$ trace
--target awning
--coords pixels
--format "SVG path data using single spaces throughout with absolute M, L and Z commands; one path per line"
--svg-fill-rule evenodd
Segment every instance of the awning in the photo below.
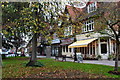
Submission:
M 54 39 L 53 41 L 52 39 L 52 44 L 56 44 L 60 43 L 60 40 L 58 39 Z
M 89 39 L 77 41 L 68 46 L 68 48 L 72 48 L 81 47 L 87 47 L 87 45 L 97 39 L 98 38 L 91 38 L 93 39 Z

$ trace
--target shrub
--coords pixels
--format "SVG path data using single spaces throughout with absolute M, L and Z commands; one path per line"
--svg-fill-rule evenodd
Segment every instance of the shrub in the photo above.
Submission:
M 115 58 L 114 57 L 112 54 L 108 56 L 108 60 Z
M 100 54 L 99 56 L 98 54 L 97 59 L 101 59 L 102 58 Z

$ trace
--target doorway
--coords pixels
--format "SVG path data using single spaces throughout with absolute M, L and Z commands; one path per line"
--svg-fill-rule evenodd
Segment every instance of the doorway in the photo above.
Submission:
M 102 59 L 108 59 L 108 51 L 107 53 L 108 49 L 107 43 L 101 43 L 101 53 Z

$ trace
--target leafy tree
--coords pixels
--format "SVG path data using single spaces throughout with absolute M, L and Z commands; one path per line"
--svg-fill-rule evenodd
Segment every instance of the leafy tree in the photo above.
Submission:
M 6 39 L 1 42 L 4 44 L 3 46 L 9 48 L 7 47 L 10 46 L 10 47 L 12 46 L 8 43 L 10 43 L 16 48 L 16 52 L 15 52 L 16 54 L 18 49 L 24 42 L 23 38 L 22 40 L 23 36 L 23 33 L 20 33 L 20 29 L 18 27 L 18 23 L 17 25 L 16 20 L 20 18 L 21 17 L 20 12 L 21 8 L 22 10 L 24 5 L 24 7 L 28 4 L 24 3 L 22 4 L 18 2 L 12 2 L 14 3 L 9 2 L 11 3 L 5 2 L 3 2 L 2 5 L 2 23 L 3 21 L 2 25 L 3 29 L 2 27 L 2 31 L 4 34 L 2 35 L 4 35 Z M 7 46 L 5 45 L 7 45 L 9 45 Z M 16 15 L 13 15 L 14 14 Z
M 93 17 L 96 17 L 94 18 L 99 17 L 97 22 L 97 20 L 96 19 L 96 24 L 97 28 L 96 26 L 96 31 L 102 34 L 106 34 L 110 36 L 112 38 L 116 40 L 116 49 L 117 47 L 116 51 L 115 62 L 115 66 L 114 71 L 118 71 L 118 58 L 120 54 L 120 38 L 119 40 L 120 36 L 120 14 L 119 16 L 120 8 L 120 2 L 109 2 L 105 3 L 100 3 L 102 6 L 99 7 L 97 11 L 98 11 L 98 15 Z
M 4 10 L 4 14 L 5 12 L 6 14 L 6 16 L 2 18 L 6 21 L 9 16 L 9 13 L 7 12 L 11 11 L 11 15 L 12 13 L 16 15 L 18 13 L 14 13 L 15 8 L 16 9 L 19 10 L 19 17 L 18 18 L 14 17 L 14 18 L 10 16 L 11 17 L 9 21 L 10 21 L 10 25 L 9 22 L 5 22 L 4 30 L 3 31 L 5 35 L 6 33 L 6 36 L 11 36 L 11 35 L 15 38 L 19 38 L 19 35 L 23 35 L 21 36 L 28 35 L 30 33 L 31 33 L 33 37 L 32 40 L 32 55 L 30 59 L 30 62 L 26 65 L 29 66 L 33 66 L 36 62 L 37 60 L 36 55 L 37 39 L 39 35 L 42 39 L 46 39 L 49 42 L 51 39 L 51 35 L 58 30 L 57 28 L 57 26 L 58 28 L 57 23 L 59 20 L 57 19 L 57 15 L 59 15 L 59 12 L 56 12 L 62 9 L 59 6 L 58 8 L 58 3 L 56 2 L 45 2 L 41 3 L 37 2 L 33 2 L 31 3 L 27 3 L 28 4 L 30 5 L 25 6 L 23 4 L 25 4 L 25 3 L 21 3 L 18 5 L 22 4 L 23 6 L 20 6 L 20 10 L 19 8 L 16 8 L 17 3 L 13 3 L 9 4 L 11 9 L 7 10 L 6 9 L 8 8 L 4 8 L 6 11 L 6 12 Z M 53 8 L 55 9 L 50 9 Z M 17 41 L 16 39 L 15 41 Z M 11 19 L 12 18 L 14 19 Z

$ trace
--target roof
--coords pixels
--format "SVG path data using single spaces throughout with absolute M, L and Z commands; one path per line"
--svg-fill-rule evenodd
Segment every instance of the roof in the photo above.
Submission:
M 80 14 L 81 11 L 82 13 L 83 9 L 82 8 L 78 8 L 67 5 L 66 4 L 66 9 L 64 10 L 68 10 L 65 12 L 68 12 L 72 19 L 76 19 Z

